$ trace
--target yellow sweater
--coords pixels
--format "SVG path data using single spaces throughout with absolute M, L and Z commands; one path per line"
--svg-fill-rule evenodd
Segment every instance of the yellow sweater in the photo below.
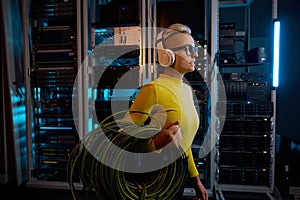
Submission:
M 140 111 L 143 113 L 138 113 L 134 112 L 130 114 L 131 119 L 138 125 L 142 125 L 148 118 L 150 114 L 159 121 L 161 126 L 171 121 L 179 120 L 182 134 L 182 141 L 181 145 L 188 157 L 188 168 L 190 177 L 198 176 L 198 171 L 195 164 L 192 153 L 191 146 L 199 125 L 199 117 L 195 108 L 193 98 L 193 93 L 191 87 L 183 82 L 184 81 L 162 74 L 157 79 L 143 86 L 138 94 L 129 110 L 134 111 Z M 154 139 L 150 139 L 148 142 L 148 147 L 150 151 L 155 151 Z M 155 124 L 155 121 L 151 122 Z M 141 114 L 146 113 L 148 114 Z

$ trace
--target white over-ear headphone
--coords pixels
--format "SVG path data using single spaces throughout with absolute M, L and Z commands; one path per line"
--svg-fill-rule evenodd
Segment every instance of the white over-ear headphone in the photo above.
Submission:
M 159 64 L 165 67 L 171 66 L 175 61 L 175 54 L 172 50 L 164 48 L 163 39 L 163 35 L 165 30 L 161 30 L 163 31 L 160 31 L 157 37 L 157 57 Z

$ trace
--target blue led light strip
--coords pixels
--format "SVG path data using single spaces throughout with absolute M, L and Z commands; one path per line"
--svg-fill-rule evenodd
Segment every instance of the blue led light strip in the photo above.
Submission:
M 279 59 L 280 41 L 280 21 L 276 21 L 278 20 L 274 21 L 273 46 L 273 87 L 278 87 L 279 85 Z

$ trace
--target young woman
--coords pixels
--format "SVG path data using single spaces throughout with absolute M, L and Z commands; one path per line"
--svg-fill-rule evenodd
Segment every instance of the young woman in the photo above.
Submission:
M 198 171 L 193 158 L 191 146 L 199 125 L 199 117 L 194 104 L 192 87 L 182 81 L 185 74 L 194 71 L 195 64 L 195 60 L 198 55 L 195 45 L 195 41 L 191 35 L 191 31 L 189 27 L 182 24 L 177 23 L 160 32 L 157 40 L 158 62 L 164 69 L 164 73 L 160 74 L 158 78 L 143 86 L 140 90 L 129 110 L 129 114 L 133 122 L 139 125 L 144 125 L 150 115 L 157 119 L 162 127 L 161 131 L 147 141 L 146 145 L 147 151 L 158 151 L 169 145 L 181 146 L 187 156 L 189 177 L 193 180 L 197 194 L 197 200 L 208 200 L 208 195 L 207 191 L 200 180 Z

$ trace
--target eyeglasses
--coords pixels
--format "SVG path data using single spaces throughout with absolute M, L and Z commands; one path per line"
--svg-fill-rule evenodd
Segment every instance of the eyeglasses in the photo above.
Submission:
M 185 49 L 187 57 L 188 56 L 190 56 L 194 54 L 195 53 L 199 54 L 198 53 L 198 47 L 194 46 L 193 46 L 189 44 L 190 45 L 185 45 L 180 47 L 172 48 L 171 50 L 175 51 L 179 51 L 180 50 Z

